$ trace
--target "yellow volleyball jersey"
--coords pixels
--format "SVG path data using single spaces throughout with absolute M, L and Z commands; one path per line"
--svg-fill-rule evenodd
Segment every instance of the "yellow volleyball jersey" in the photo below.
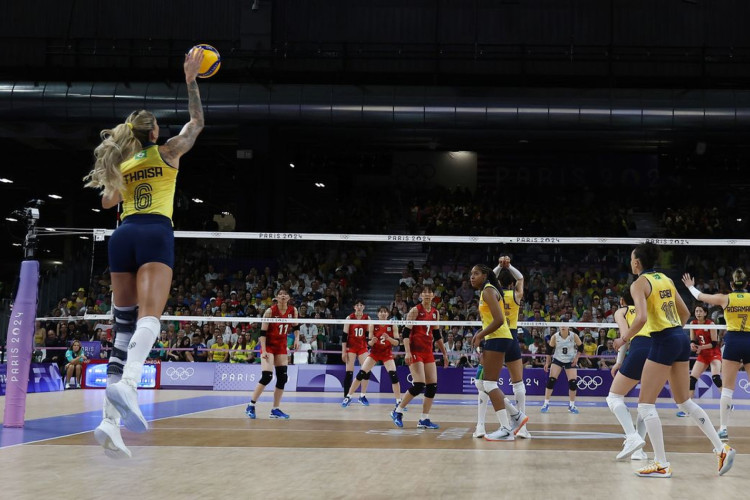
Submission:
M 624 316 L 628 326 L 631 326 L 633 321 L 635 317 L 635 306 L 627 306 L 627 310 Z M 647 328 L 647 325 L 644 325 L 639 332 L 634 335 L 631 339 L 638 336 L 643 336 L 650 337 L 650 332 Z
M 748 316 L 750 316 L 750 293 L 744 291 L 735 291 L 728 294 L 728 304 L 724 311 L 724 316 L 728 331 L 735 331 L 750 332 L 750 322 L 748 322 Z
M 651 333 L 682 325 L 676 306 L 676 300 L 677 292 L 672 280 L 662 273 L 654 272 L 649 272 L 642 275 L 648 280 L 651 285 L 651 292 L 647 299 L 647 321 L 644 328 Z
M 520 307 L 515 300 L 515 290 L 503 290 L 504 314 L 505 314 L 506 322 L 511 330 L 517 329 L 518 316 Z
M 176 181 L 178 170 L 165 162 L 159 153 L 158 145 L 153 144 L 135 154 L 133 158 L 127 160 L 119 166 L 125 182 L 125 193 L 123 193 L 123 208 L 122 219 L 134 214 L 157 214 L 172 218 Z
M 480 295 L 479 306 L 478 308 L 482 322 L 483 328 L 484 330 L 493 322 L 493 317 L 488 304 L 484 302 L 483 295 L 484 290 L 490 288 L 498 292 L 499 297 L 498 302 L 502 310 L 505 307 L 501 301 L 502 294 L 496 287 L 489 283 L 486 283 L 483 288 L 482 292 Z M 511 339 L 513 338 L 507 323 L 505 321 L 500 328 L 486 335 L 485 339 L 506 338 Z

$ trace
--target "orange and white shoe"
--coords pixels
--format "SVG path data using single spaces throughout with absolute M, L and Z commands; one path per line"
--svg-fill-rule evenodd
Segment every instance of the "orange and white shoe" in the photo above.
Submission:
M 653 461 L 647 466 L 637 470 L 635 473 L 636 475 L 641 477 L 662 478 L 671 478 L 672 474 L 672 470 L 669 463 L 663 464 L 658 463 L 660 462 Z
M 718 463 L 718 471 L 719 475 L 723 475 L 729 471 L 732 468 L 735 454 L 735 450 L 729 446 L 730 445 L 725 444 L 720 451 L 716 452 Z

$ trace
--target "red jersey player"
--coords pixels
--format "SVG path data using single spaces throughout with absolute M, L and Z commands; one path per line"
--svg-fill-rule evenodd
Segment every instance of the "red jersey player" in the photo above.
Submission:
M 262 375 L 254 390 L 252 398 L 246 409 L 246 414 L 252 419 L 256 418 L 255 406 L 258 399 L 265 388 L 272 381 L 272 368 L 275 368 L 276 376 L 276 384 L 274 392 L 274 403 L 269 418 L 284 419 L 289 419 L 289 415 L 281 411 L 279 407 L 287 379 L 287 366 L 288 362 L 287 349 L 287 334 L 291 328 L 294 333 L 294 341 L 292 349 L 297 350 L 299 343 L 299 333 L 296 323 L 291 320 L 298 318 L 298 310 L 289 304 L 290 297 L 289 292 L 284 288 L 280 288 L 276 297 L 277 303 L 266 309 L 263 318 L 289 318 L 291 322 L 262 323 L 260 336 L 261 352 L 261 363 Z
M 690 330 L 691 344 L 691 350 L 697 354 L 697 359 L 692 369 L 690 376 L 690 389 L 692 398 L 697 381 L 701 374 L 705 371 L 707 367 L 710 367 L 714 383 L 718 388 L 722 389 L 721 372 L 721 368 L 722 358 L 720 349 L 718 345 L 718 337 L 716 329 L 709 329 L 708 326 L 714 324 L 713 321 L 707 318 L 707 312 L 703 305 L 697 305 L 694 310 L 694 315 L 696 319 L 689 323 L 694 324 L 706 325 L 707 329 L 696 329 Z M 680 411 L 676 414 L 681 417 L 686 415 Z
M 342 343 L 342 358 L 346 365 L 346 371 L 344 383 L 344 397 L 348 396 L 353 379 L 354 364 L 357 359 L 362 367 L 368 354 L 367 345 L 368 333 L 372 325 L 351 323 L 345 323 L 343 330 L 344 335 Z M 351 320 L 370 320 L 369 316 L 364 313 L 365 303 L 360 299 L 356 299 L 354 303 L 354 313 L 350 314 L 346 319 Z M 366 394 L 369 378 L 369 372 L 361 384 L 361 394 L 358 401 L 365 406 L 369 406 Z
M 418 428 L 431 429 L 439 429 L 438 425 L 431 422 L 429 418 L 429 413 L 437 390 L 437 370 L 433 350 L 433 345 L 436 341 L 443 356 L 444 367 L 448 367 L 448 358 L 438 324 L 419 324 L 410 329 L 406 326 L 403 332 L 405 352 L 405 360 L 409 367 L 413 381 L 413 385 L 404 396 L 403 400 L 391 413 L 391 417 L 397 427 L 403 427 L 402 417 L 403 411 L 411 400 L 424 390 L 423 411 L 418 423 Z M 433 307 L 432 303 L 434 292 L 431 285 L 423 285 L 421 296 L 421 303 L 412 308 L 407 315 L 406 321 L 439 321 L 439 312 Z
M 396 398 L 396 406 L 401 401 L 399 380 L 397 374 L 392 349 L 399 344 L 398 328 L 390 324 L 370 325 L 368 345 L 372 348 L 355 379 L 348 394 L 341 403 L 341 407 L 347 407 L 361 382 L 368 379 L 371 371 L 377 362 L 382 362 L 389 374 L 392 385 L 393 392 Z M 389 318 L 388 307 L 382 306 L 378 309 L 378 320 L 385 321 Z

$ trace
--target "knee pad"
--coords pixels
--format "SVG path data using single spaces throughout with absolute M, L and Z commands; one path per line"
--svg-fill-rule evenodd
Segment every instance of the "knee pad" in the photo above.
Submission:
M 638 403 L 638 416 L 645 422 L 652 419 L 659 419 L 658 413 L 656 409 L 654 404 Z
M 412 386 L 408 391 L 413 397 L 415 397 L 422 393 L 426 385 L 422 382 L 415 382 Z
M 488 394 L 493 390 L 497 389 L 498 387 L 497 382 L 489 381 L 482 381 L 482 392 Z
M 369 381 L 371 376 L 371 372 L 364 372 L 363 379 Z M 359 372 L 362 373 L 362 371 Z
M 578 387 L 577 386 L 577 380 L 575 379 L 571 379 L 573 380 L 568 380 L 568 384 L 570 392 L 571 391 L 576 391 Z
M 546 388 L 549 389 L 553 389 L 557 379 L 556 377 L 549 377 L 547 383 Z
M 523 381 L 519 381 L 512 384 L 513 394 L 517 397 L 522 394 L 526 394 L 526 389 L 525 384 Z
M 432 383 L 430 384 L 426 384 L 425 393 L 425 397 L 428 398 L 434 398 L 436 394 L 437 390 L 437 385 L 436 383 Z
M 718 388 L 722 388 L 722 380 L 720 375 L 713 375 L 712 378 L 713 381 L 715 386 Z
M 262 374 L 260 379 L 258 383 L 265 386 L 269 384 L 273 378 L 272 373 L 271 371 L 262 371 Z
M 367 374 L 363 371 L 361 370 L 357 373 L 356 378 L 358 381 L 362 381 L 364 379 L 368 379 Z
M 127 349 L 135 329 L 136 321 L 137 323 L 138 308 L 136 305 L 129 308 L 120 308 L 113 305 L 113 316 L 115 321 L 113 327 L 113 341 L 114 347 L 118 348 L 125 353 L 125 356 L 120 358 L 124 363 L 127 359 Z
M 691 375 L 690 378 L 690 390 L 693 391 L 694 391 L 697 383 L 697 378 Z
M 614 413 L 615 409 L 616 408 L 621 405 L 624 405 L 624 396 L 616 394 L 610 392 L 606 398 L 607 404 L 610 410 Z
M 474 384 L 477 389 L 480 392 L 478 393 L 483 393 L 484 391 L 484 387 L 483 385 L 484 381 L 480 378 L 475 378 Z
M 288 379 L 287 370 L 287 366 L 278 366 L 275 368 L 276 376 L 276 388 L 280 389 L 284 389 L 286 383 Z
M 687 399 L 684 403 L 677 404 L 679 410 L 685 412 L 689 417 L 691 414 L 699 406 L 691 399 Z
M 388 373 L 390 377 L 391 383 L 394 384 L 399 383 L 399 381 L 398 376 L 396 371 L 389 371 Z

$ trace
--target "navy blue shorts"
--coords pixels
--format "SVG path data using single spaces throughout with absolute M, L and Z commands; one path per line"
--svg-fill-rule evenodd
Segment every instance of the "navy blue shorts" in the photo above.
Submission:
M 499 338 L 485 340 L 484 351 L 505 352 L 505 363 L 515 361 L 521 358 L 520 348 L 516 339 Z
M 744 363 L 750 363 L 750 332 L 728 331 L 724 338 L 724 344 L 723 359 L 733 361 Z
M 626 356 L 619 370 L 622 375 L 634 380 L 640 380 L 644 366 L 650 352 L 652 341 L 651 337 L 643 336 L 637 336 L 632 339 Z
M 109 266 L 111 272 L 137 272 L 140 267 L 147 263 L 157 262 L 165 264 L 172 268 L 174 267 L 174 232 L 170 219 L 164 216 L 155 214 L 134 214 L 126 218 L 110 237 L 108 245 Z
M 652 343 L 647 359 L 657 363 L 670 366 L 676 362 L 688 361 L 690 357 L 691 353 L 689 337 L 685 333 L 682 327 L 678 326 L 651 333 Z
M 556 358 L 552 357 L 552 364 L 554 364 L 561 367 L 565 370 L 571 369 L 575 367 L 572 366 L 572 361 L 566 362 L 561 361 Z

